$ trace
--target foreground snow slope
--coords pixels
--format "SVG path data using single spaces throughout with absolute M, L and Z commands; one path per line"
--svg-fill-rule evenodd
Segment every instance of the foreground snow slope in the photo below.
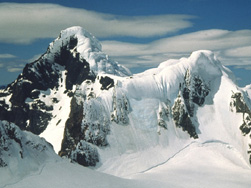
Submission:
M 230 145 L 222 142 L 211 141 L 211 142 L 198 143 L 196 142 L 192 143 L 185 148 L 174 156 L 162 164 L 146 171 L 133 176 L 131 178 L 143 181 L 153 181 L 160 182 L 167 187 L 184 187 L 188 188 L 199 187 L 209 188 L 213 187 L 218 188 L 236 188 L 234 187 L 246 188 L 250 187 L 251 183 L 250 175 L 251 175 L 250 167 L 246 164 L 241 154 L 234 148 Z
M 58 187 L 65 188 L 72 187 L 77 188 L 84 187 L 101 188 L 99 187 L 109 188 L 113 187 L 148 188 L 156 187 L 163 188 L 170 187 L 174 188 L 183 187 L 202 187 L 209 188 L 213 187 L 218 188 L 234 188 L 238 187 L 243 188 L 249 188 L 251 183 L 250 177 L 251 173 L 250 168 L 246 164 L 240 153 L 231 146 L 225 143 L 219 142 L 206 142 L 201 144 L 194 142 L 176 154 L 171 158 L 162 164 L 142 172 L 135 174 L 127 179 L 120 178 L 97 172 L 80 166 L 75 164 L 71 164 L 67 161 L 62 160 L 55 162 L 49 162 L 43 165 L 40 170 L 29 175 L 18 181 L 9 184 L 2 187 L 9 188 L 18 188 L 22 187 L 29 188 L 51 188 Z
M 32 174 L 17 182 L 3 186 L 6 188 L 22 188 L 20 187 L 29 188 L 53 188 L 57 187 L 66 188 L 72 187 L 76 188 L 87 187 L 96 188 L 105 187 L 109 188 L 124 187 L 145 187 L 146 184 L 144 182 L 127 180 L 120 178 L 101 173 L 76 165 L 72 164 L 67 161 L 61 161 L 54 163 L 48 163 L 43 166 L 41 170 L 36 173 Z

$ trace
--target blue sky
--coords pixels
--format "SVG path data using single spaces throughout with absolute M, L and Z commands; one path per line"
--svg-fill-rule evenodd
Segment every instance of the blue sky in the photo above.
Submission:
M 26 63 L 33 61 L 46 51 L 49 43 L 57 37 L 61 30 L 74 25 L 79 25 L 86 29 L 98 38 L 101 42 L 104 51 L 120 63 L 130 68 L 132 72 L 139 72 L 146 69 L 157 66 L 161 62 L 171 58 L 187 57 L 193 51 L 201 49 L 205 49 L 212 50 L 224 65 L 230 68 L 236 74 L 239 85 L 243 86 L 251 83 L 251 0 L 245 0 L 128 0 L 44 0 L 40 1 L 32 0 L 28 1 L 24 0 L 14 1 L 0 1 L 0 85 L 12 82 L 21 72 Z

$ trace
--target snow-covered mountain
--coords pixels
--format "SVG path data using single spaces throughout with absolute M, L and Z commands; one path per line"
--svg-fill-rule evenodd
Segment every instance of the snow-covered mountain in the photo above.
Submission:
M 15 125 L 6 121 L 0 121 L 0 173 L 1 179 L 0 188 L 3 185 L 13 183 L 21 179 L 26 176 L 30 173 L 38 171 L 46 162 L 53 161 L 57 161 L 59 158 L 53 150 L 52 146 L 43 139 L 29 132 L 22 131 Z
M 234 75 L 225 67 L 221 63 L 212 52 L 204 50 L 193 52 L 188 58 L 174 59 L 168 60 L 160 64 L 157 68 L 151 69 L 139 74 L 132 75 L 129 70 L 115 62 L 102 52 L 101 45 L 95 37 L 80 27 L 73 27 L 62 31 L 57 39 L 50 44 L 46 52 L 36 61 L 26 65 L 23 71 L 16 80 L 0 92 L 0 119 L 5 121 L 0 124 L 0 130 L 4 130 L 14 126 L 21 134 L 27 134 L 42 142 L 45 147 L 50 148 L 46 142 L 28 132 L 22 133 L 21 129 L 29 131 L 44 138 L 53 145 L 54 151 L 64 158 L 97 171 L 125 178 L 143 179 L 153 173 L 153 178 L 161 171 L 168 173 L 165 169 L 177 163 L 176 158 L 182 161 L 182 154 L 187 160 L 188 164 L 192 164 L 196 169 L 203 165 L 213 169 L 225 169 L 215 161 L 223 161 L 224 167 L 229 166 L 238 167 L 238 171 L 232 170 L 235 177 L 243 168 L 250 176 L 251 150 L 251 87 L 240 88 L 236 85 Z M 15 154 L 17 156 L 21 146 L 15 137 L 9 136 L 14 145 L 20 145 Z M 6 168 L 5 154 L 0 153 L 2 168 Z M 44 154 L 54 160 L 59 160 L 53 154 Z M 244 184 L 248 185 L 251 181 L 243 178 Z M 14 125 L 8 122 L 15 123 L 21 130 Z M 41 163 L 48 158 L 44 156 Z M 163 181 L 154 178 L 152 181 Z M 211 158 L 205 154 L 212 155 Z M 136 182 L 135 187 L 139 186 Z

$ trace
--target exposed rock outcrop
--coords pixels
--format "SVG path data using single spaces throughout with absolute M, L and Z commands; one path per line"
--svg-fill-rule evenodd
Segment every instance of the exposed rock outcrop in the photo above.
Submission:
M 230 109 L 232 112 L 241 113 L 243 114 L 243 122 L 240 126 L 239 128 L 243 135 L 244 136 L 248 136 L 249 134 L 249 140 L 248 149 L 247 153 L 249 154 L 249 161 L 251 165 L 251 162 L 251 125 L 251 110 L 246 103 L 244 97 L 243 93 L 239 92 L 235 92 L 237 93 L 233 93 L 231 97 L 230 108 Z
M 196 123 L 196 117 L 194 117 L 195 112 L 198 106 L 202 106 L 204 104 L 206 96 L 208 95 L 210 90 L 208 85 L 202 80 L 199 75 L 191 75 L 190 70 L 188 69 L 185 74 L 184 80 L 183 84 L 180 84 L 179 93 L 177 99 L 176 99 L 172 108 L 172 113 L 174 121 L 177 127 L 181 127 L 183 130 L 188 132 L 190 136 L 194 138 L 198 138 L 198 134 L 196 132 L 196 126 L 198 126 Z
M 12 123 L 5 121 L 0 121 L 0 167 L 17 168 L 22 168 L 21 161 L 29 161 L 29 163 L 26 163 L 23 170 L 27 170 L 27 168 L 34 168 L 34 165 L 37 165 L 37 167 L 45 161 L 46 159 L 51 157 L 55 159 L 56 155 L 53 150 L 52 146 L 43 139 L 31 133 L 21 131 L 19 127 Z M 12 162 L 12 160 L 16 160 L 19 165 L 13 165 L 9 166 Z M 20 169 L 12 169 L 14 174 L 16 170 L 22 170 Z

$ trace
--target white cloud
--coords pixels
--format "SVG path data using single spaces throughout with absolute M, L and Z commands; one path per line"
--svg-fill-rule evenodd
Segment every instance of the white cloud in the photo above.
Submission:
M 242 69 L 251 70 L 251 64 L 247 65 L 239 65 L 233 67 L 236 69 Z
M 20 72 L 24 69 L 22 68 L 18 68 L 14 67 L 12 68 L 11 67 L 7 68 L 7 71 L 10 72 Z
M 251 46 L 245 46 L 243 47 L 235 48 L 227 50 L 226 50 L 225 54 L 229 56 L 236 57 L 246 57 L 251 58 Z
M 11 54 L 0 54 L 0 59 L 6 59 L 10 58 L 14 58 L 17 57 Z
M 15 55 L 15 59 L 9 58 L 7 58 L 3 61 L 2 62 L 0 58 L 0 68 L 3 69 L 8 72 L 22 72 L 23 68 L 24 68 L 25 64 L 27 61 L 23 59 L 20 59 L 16 58 L 16 57 Z
M 186 15 L 170 15 L 148 16 L 133 16 L 135 17 L 113 15 L 100 13 L 83 9 L 65 7 L 54 4 L 29 4 L 7 3 L 0 3 L 0 42 L 13 43 L 25 43 L 27 44 L 39 38 L 55 38 L 61 30 L 71 26 L 78 25 L 83 27 L 98 37 L 121 36 L 146 37 L 159 36 L 178 31 L 192 26 L 192 24 L 189 20 L 195 17 Z
M 145 44 L 141 44 L 129 43 L 114 41 L 102 41 L 103 49 L 106 53 L 111 55 L 115 59 L 129 67 L 146 66 L 152 67 L 153 66 L 157 66 L 159 63 L 171 58 L 178 58 L 186 56 L 189 56 L 190 53 L 197 50 L 205 49 L 214 51 L 217 56 L 222 62 L 225 65 L 251 65 L 251 30 L 242 30 L 236 31 L 218 30 L 214 29 L 212 30 L 207 30 L 195 32 L 190 33 L 172 37 L 165 38 Z

